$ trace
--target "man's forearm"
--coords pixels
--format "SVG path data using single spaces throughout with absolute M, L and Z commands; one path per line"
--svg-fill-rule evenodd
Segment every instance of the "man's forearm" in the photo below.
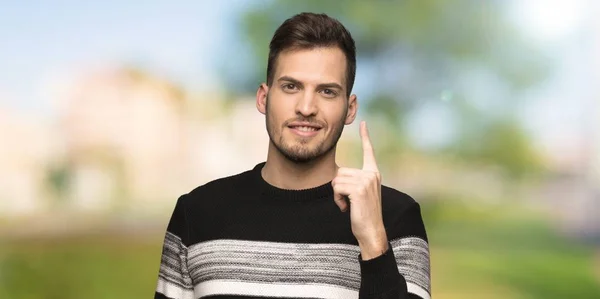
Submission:
M 359 299 L 363 299 L 406 298 L 400 294 L 406 294 L 406 283 L 404 277 L 399 273 L 392 249 L 388 241 L 386 250 L 381 255 L 368 259 L 359 254 L 361 275 L 361 284 L 359 292 Z

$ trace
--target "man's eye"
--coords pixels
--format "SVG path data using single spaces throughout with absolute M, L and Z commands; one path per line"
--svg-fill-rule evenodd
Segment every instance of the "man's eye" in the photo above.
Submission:
M 285 84 L 283 85 L 283 89 L 288 90 L 292 90 L 296 89 L 296 85 L 291 83 L 287 84 Z
M 328 96 L 332 97 L 337 95 L 337 94 L 334 90 L 328 89 L 323 89 L 322 92 L 327 96 Z

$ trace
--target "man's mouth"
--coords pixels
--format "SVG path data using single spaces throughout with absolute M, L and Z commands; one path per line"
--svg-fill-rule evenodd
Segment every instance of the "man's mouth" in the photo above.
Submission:
M 308 132 L 321 130 L 318 128 L 306 126 L 291 126 L 289 127 L 303 132 Z
M 315 136 L 317 132 L 321 130 L 322 126 L 317 124 L 304 122 L 293 122 L 288 125 L 288 129 L 289 128 L 295 133 L 302 136 Z

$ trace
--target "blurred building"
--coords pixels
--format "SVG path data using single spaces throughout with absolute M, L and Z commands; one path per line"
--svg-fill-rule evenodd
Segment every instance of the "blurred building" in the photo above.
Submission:
M 51 182 L 63 182 L 52 186 L 56 194 L 46 194 L 58 198 L 62 208 L 79 210 L 104 211 L 118 208 L 137 211 L 170 208 L 178 196 L 213 179 L 242 171 L 265 159 L 268 138 L 264 130 L 264 117 L 256 111 L 254 101 L 241 99 L 226 101 L 224 96 L 220 93 L 192 95 L 185 93 L 170 82 L 139 71 L 123 68 L 87 71 L 57 93 L 59 123 L 53 135 L 62 141 L 62 151 L 54 151 L 53 170 L 60 179 Z
M 16 216 L 34 213 L 41 211 L 49 204 L 45 196 L 47 191 L 45 183 L 46 177 L 45 170 L 52 155 L 56 150 L 58 144 L 54 138 L 55 132 L 43 120 L 37 119 L 7 107 L 0 107 L 0 217 L 10 214 Z
M 87 209 L 102 209 L 108 206 L 127 205 L 131 202 L 143 202 L 147 204 L 165 197 L 173 188 L 177 188 L 177 179 L 181 177 L 184 154 L 185 130 L 182 117 L 185 99 L 183 93 L 168 83 L 131 69 L 116 69 L 93 72 L 79 78 L 59 96 L 61 100 L 59 129 L 65 145 L 63 161 L 68 183 L 64 184 L 66 200 L 69 205 Z
M 253 99 L 235 99 L 227 101 L 220 93 L 191 95 L 183 92 L 168 81 L 132 69 L 116 68 L 87 71 L 72 81 L 60 82 L 61 88 L 50 88 L 57 110 L 57 119 L 45 123 L 26 117 L 6 108 L 0 108 L 0 134 L 3 144 L 0 148 L 0 216 L 30 215 L 35 212 L 54 211 L 75 211 L 106 212 L 116 209 L 141 211 L 171 209 L 178 196 L 211 180 L 246 170 L 265 159 L 268 140 L 264 127 L 264 116 L 257 111 Z

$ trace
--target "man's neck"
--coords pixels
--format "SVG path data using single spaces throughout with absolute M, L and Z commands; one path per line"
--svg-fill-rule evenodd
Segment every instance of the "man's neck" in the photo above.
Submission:
M 328 183 L 335 177 L 338 167 L 335 162 L 335 148 L 324 156 L 309 162 L 303 163 L 298 163 L 291 161 L 285 157 L 270 145 L 266 163 L 261 172 L 263 179 L 270 184 L 281 189 L 297 190 L 313 188 Z

